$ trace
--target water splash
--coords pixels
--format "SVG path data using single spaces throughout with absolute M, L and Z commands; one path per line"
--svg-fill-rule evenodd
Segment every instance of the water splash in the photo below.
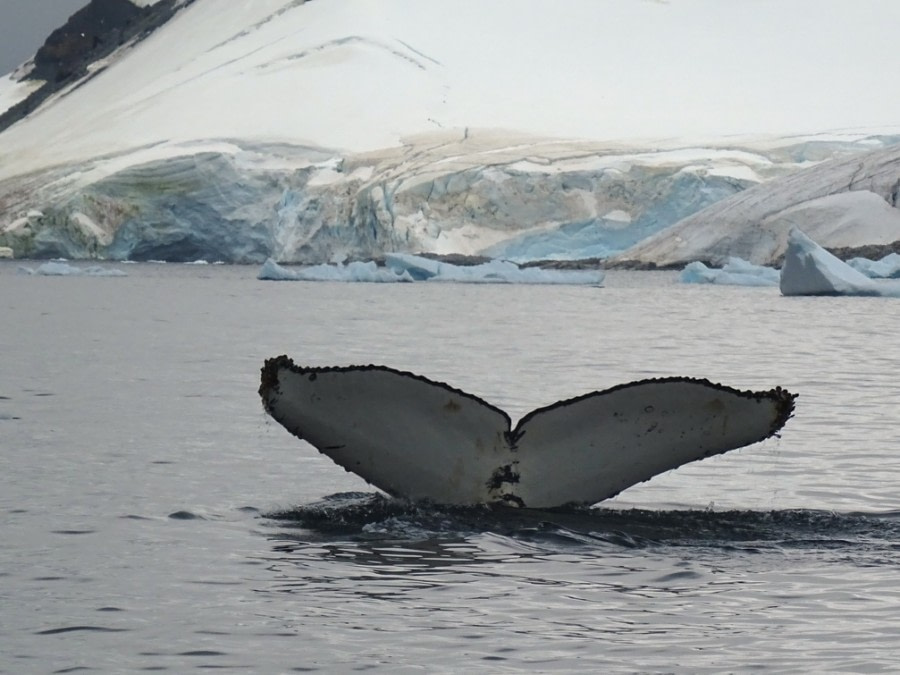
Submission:
M 475 535 L 491 534 L 518 542 L 536 544 L 543 548 L 603 547 L 646 548 L 661 546 L 761 549 L 787 548 L 798 549 L 895 548 L 894 542 L 900 538 L 900 513 L 839 513 L 827 511 L 796 509 L 763 511 L 741 510 L 655 510 L 588 507 L 548 510 L 535 510 L 500 507 L 451 507 L 394 499 L 375 493 L 352 492 L 335 494 L 313 503 L 265 514 L 288 540 L 326 541 L 338 538 L 358 540 L 383 539 L 413 542 L 427 540 L 464 540 Z

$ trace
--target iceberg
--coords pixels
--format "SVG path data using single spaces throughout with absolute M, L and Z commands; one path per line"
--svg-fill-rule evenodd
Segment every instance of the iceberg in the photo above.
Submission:
M 412 278 L 418 280 L 455 282 L 460 283 L 519 283 L 526 284 L 601 285 L 605 277 L 605 272 L 601 270 L 554 270 L 537 267 L 521 267 L 512 262 L 504 260 L 494 260 L 474 265 L 456 265 L 410 254 L 393 253 L 385 255 L 385 264 L 399 274 L 405 272 Z
M 795 395 L 779 387 L 766 391 L 742 391 L 700 379 L 674 377 L 631 382 L 558 402 L 529 412 L 514 427 L 508 413 L 473 395 L 418 375 L 382 366 L 302 367 L 285 355 L 265 360 L 259 391 L 265 411 L 295 436 L 306 441 L 339 465 L 395 497 L 459 505 L 486 504 L 530 508 L 549 508 L 575 504 L 592 504 L 612 497 L 626 488 L 684 464 L 759 442 L 778 433 L 793 413 Z
M 521 268 L 512 262 L 497 260 L 470 266 L 452 264 L 410 254 L 386 254 L 384 268 L 372 261 L 316 265 L 293 270 L 280 265 L 270 258 L 263 265 L 257 276 L 261 280 L 290 281 L 332 281 L 382 283 L 419 281 L 469 283 L 501 283 L 577 285 L 601 285 L 606 274 L 601 270 L 548 270 L 535 267 Z
M 17 271 L 22 274 L 42 276 L 83 276 L 106 277 L 123 277 L 128 275 L 125 272 L 114 268 L 106 268 L 101 266 L 77 267 L 61 261 L 51 261 L 34 268 L 20 266 Z
M 779 284 L 780 274 L 778 270 L 766 266 L 756 265 L 737 257 L 729 257 L 726 263 L 721 269 L 711 268 L 699 261 L 690 262 L 682 271 L 679 276 L 679 281 L 683 283 L 752 286 L 775 286 Z
M 876 282 L 827 251 L 812 240 L 798 228 L 791 228 L 788 237 L 788 243 L 780 278 L 780 289 L 782 294 L 786 296 L 819 295 L 839 295 L 900 297 L 900 283 Z
M 323 264 L 299 268 L 295 270 L 283 267 L 269 257 L 263 265 L 257 276 L 258 280 L 281 281 L 324 281 L 381 283 L 400 282 L 409 282 L 413 279 L 407 275 L 399 274 L 390 269 L 380 268 L 373 262 L 352 262 L 348 264 Z

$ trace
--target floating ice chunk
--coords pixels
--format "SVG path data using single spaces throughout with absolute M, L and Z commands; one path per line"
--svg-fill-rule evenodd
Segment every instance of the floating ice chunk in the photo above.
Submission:
M 694 261 L 684 267 L 679 276 L 680 283 L 707 284 L 716 283 L 716 279 L 720 276 L 721 270 L 714 269 L 699 261 Z
M 846 263 L 869 278 L 878 279 L 883 279 L 896 278 L 900 277 L 900 254 L 896 253 L 891 253 L 876 261 L 860 257 L 849 259 Z
M 398 282 L 421 281 L 466 283 L 499 283 L 600 285 L 604 278 L 603 270 L 547 270 L 534 267 L 521 269 L 514 263 L 498 260 L 471 266 L 461 266 L 409 254 L 387 254 L 385 267 L 379 267 L 373 262 L 354 262 L 347 264 L 325 264 L 289 270 L 268 258 L 256 278 L 263 280 L 374 282 Z
M 385 262 L 387 266 L 399 273 L 406 272 L 412 279 L 464 283 L 511 283 L 536 284 L 601 285 L 606 274 L 601 270 L 549 270 L 536 267 L 520 267 L 512 262 L 501 260 L 493 260 L 478 265 L 466 266 L 455 265 L 410 254 L 394 253 L 386 255 Z
M 118 277 L 127 276 L 126 272 L 113 268 L 107 268 L 99 266 L 93 266 L 82 268 L 71 265 L 65 262 L 57 261 L 52 261 L 43 264 L 34 269 L 22 266 L 18 268 L 18 272 L 22 274 L 45 276 L 86 276 L 109 277 Z
M 683 283 L 753 286 L 777 286 L 779 282 L 779 271 L 770 267 L 756 265 L 737 257 L 730 257 L 721 269 L 711 268 L 698 261 L 689 263 L 682 271 L 678 279 Z
M 389 268 L 380 268 L 373 262 L 352 262 L 348 264 L 323 264 L 295 269 L 288 269 L 278 264 L 269 257 L 263 265 L 257 276 L 259 280 L 282 281 L 329 281 L 352 282 L 401 282 L 414 280 L 407 274 L 399 274 Z
M 398 253 L 388 253 L 385 257 L 385 262 L 386 266 L 395 271 L 404 271 L 408 273 L 413 280 L 420 281 L 430 279 L 438 276 L 441 272 L 442 267 L 447 266 L 453 266 L 446 263 L 415 255 Z
M 803 295 L 839 295 L 900 297 L 900 284 L 888 282 L 876 282 L 836 257 L 814 242 L 797 228 L 792 228 L 788 237 L 788 243 L 780 278 L 780 289 L 784 296 Z

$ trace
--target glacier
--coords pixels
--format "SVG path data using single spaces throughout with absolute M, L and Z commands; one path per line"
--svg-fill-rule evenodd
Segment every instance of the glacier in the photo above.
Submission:
M 323 264 L 337 259 L 374 260 L 391 253 L 480 255 L 517 261 L 605 259 L 610 265 L 675 267 L 696 260 L 719 264 L 731 254 L 757 264 L 772 264 L 782 252 L 790 219 L 836 218 L 849 246 L 882 243 L 897 212 L 883 191 L 853 182 L 852 197 L 833 196 L 848 179 L 843 174 L 812 192 L 797 211 L 757 233 L 758 217 L 719 219 L 720 240 L 704 239 L 702 214 L 769 184 L 834 162 L 862 162 L 897 145 L 900 93 L 880 85 L 881 65 L 894 57 L 890 16 L 900 18 L 897 4 L 876 0 L 879 22 L 849 4 L 821 13 L 813 0 L 757 7 L 750 25 L 743 9 L 706 0 L 673 4 L 603 0 L 572 0 L 564 14 L 549 0 L 460 0 L 453 9 L 412 0 L 302 2 L 278 0 L 223 5 L 213 0 L 140 0 L 158 12 L 151 30 L 117 40 L 110 51 L 88 55 L 73 76 L 0 133 L 0 243 L 17 257 L 134 260 Z M 30 94 L 42 62 L 37 58 L 0 81 L 0 109 Z M 833 78 L 829 30 L 837 21 L 858 44 Z M 771 41 L 772 26 L 804 25 L 790 40 Z M 843 218 L 849 208 L 866 215 Z
M 468 137 L 442 136 L 423 148 L 423 138 L 400 148 L 337 159 L 318 149 L 282 145 L 210 142 L 175 148 L 150 147 L 126 156 L 103 157 L 75 166 L 58 167 L 41 175 L 0 182 L 0 198 L 8 207 L 0 217 L 0 245 L 12 248 L 16 257 L 125 260 L 214 261 L 260 264 L 270 257 L 282 263 L 319 264 L 339 258 L 375 259 L 394 252 L 479 255 L 516 261 L 605 259 L 623 252 L 697 212 L 757 185 L 763 175 L 788 174 L 821 150 L 816 140 L 799 142 L 786 159 L 782 147 L 728 153 L 706 150 L 608 153 L 601 144 L 562 142 L 540 144 L 529 138 L 499 139 L 489 132 L 470 132 Z M 858 154 L 872 147 L 864 137 L 845 142 L 845 152 Z M 523 163 L 516 148 L 498 148 L 499 141 L 530 146 L 531 160 Z

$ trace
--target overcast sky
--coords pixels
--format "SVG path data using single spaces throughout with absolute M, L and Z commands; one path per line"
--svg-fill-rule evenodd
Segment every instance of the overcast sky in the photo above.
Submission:
M 33 55 L 52 30 L 64 24 L 67 18 L 80 8 L 88 4 L 90 0 L 0 0 L 0 76 L 10 72 Z

